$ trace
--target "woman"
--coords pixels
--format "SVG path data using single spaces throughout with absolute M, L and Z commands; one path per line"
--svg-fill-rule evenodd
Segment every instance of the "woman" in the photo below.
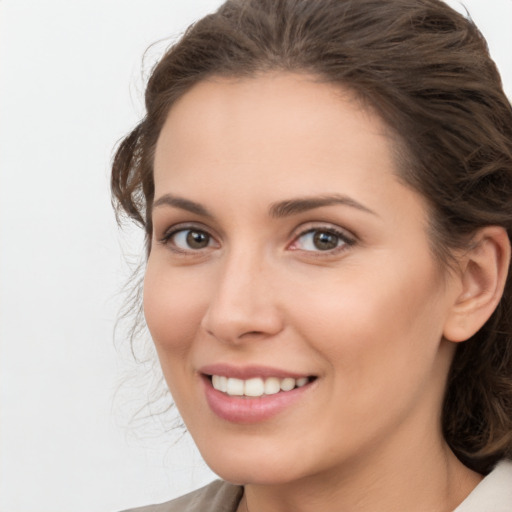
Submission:
M 191 27 L 155 67 L 146 90 L 147 116 L 119 146 L 113 166 L 112 183 L 115 204 L 146 230 L 148 259 L 144 287 L 144 312 L 169 389 L 187 427 L 208 464 L 223 480 L 176 501 L 142 510 L 247 511 L 512 511 L 512 424 L 512 355 L 509 264 L 512 221 L 512 110 L 478 28 L 438 0 L 232 0 Z

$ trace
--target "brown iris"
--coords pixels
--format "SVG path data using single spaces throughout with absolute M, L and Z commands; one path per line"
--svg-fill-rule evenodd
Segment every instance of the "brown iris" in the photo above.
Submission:
M 209 245 L 210 237 L 206 232 L 190 230 L 186 237 L 186 241 L 188 246 L 193 249 L 201 249 L 205 248 Z
M 313 242 L 315 246 L 318 250 L 324 251 L 333 249 L 338 246 L 339 238 L 336 234 L 331 233 L 324 231 L 319 231 L 314 234 L 313 238 Z

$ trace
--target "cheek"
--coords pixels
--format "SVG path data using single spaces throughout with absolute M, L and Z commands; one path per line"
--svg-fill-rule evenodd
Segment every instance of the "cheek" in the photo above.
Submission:
M 203 316 L 206 301 L 201 292 L 203 288 L 192 280 L 180 278 L 180 273 L 169 272 L 149 259 L 144 282 L 143 302 L 146 322 L 162 362 L 164 357 L 171 355 L 179 356 L 187 352 Z
M 385 383 L 391 386 L 414 381 L 422 371 L 424 377 L 434 361 L 443 326 L 442 303 L 439 299 L 439 286 L 435 274 L 426 266 L 423 274 L 418 273 L 416 267 L 411 269 L 401 266 L 400 272 L 389 265 L 383 265 L 368 272 L 368 265 L 363 268 L 352 268 L 342 278 L 315 286 L 312 282 L 311 293 L 298 304 L 296 320 L 311 346 L 327 360 L 333 370 L 334 379 L 342 380 L 357 394 L 365 389 L 372 393 Z

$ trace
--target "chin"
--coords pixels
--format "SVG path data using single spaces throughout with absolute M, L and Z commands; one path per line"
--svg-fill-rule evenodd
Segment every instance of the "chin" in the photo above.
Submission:
M 301 471 L 301 465 L 298 464 L 296 451 L 288 456 L 285 450 L 273 449 L 240 449 L 236 447 L 231 449 L 221 448 L 218 452 L 209 450 L 202 451 L 203 457 L 211 470 L 224 480 L 234 484 L 275 485 L 284 484 L 301 479 L 305 476 Z

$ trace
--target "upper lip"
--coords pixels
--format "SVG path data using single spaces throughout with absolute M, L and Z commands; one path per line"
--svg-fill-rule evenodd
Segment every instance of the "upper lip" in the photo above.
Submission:
M 235 366 L 228 364 L 218 363 L 203 366 L 199 370 L 200 373 L 207 375 L 213 375 L 224 376 L 230 378 L 236 378 L 244 380 L 257 377 L 266 378 L 270 377 L 285 378 L 289 377 L 297 379 L 312 376 L 309 374 L 301 373 L 272 367 L 255 365 L 239 366 Z

